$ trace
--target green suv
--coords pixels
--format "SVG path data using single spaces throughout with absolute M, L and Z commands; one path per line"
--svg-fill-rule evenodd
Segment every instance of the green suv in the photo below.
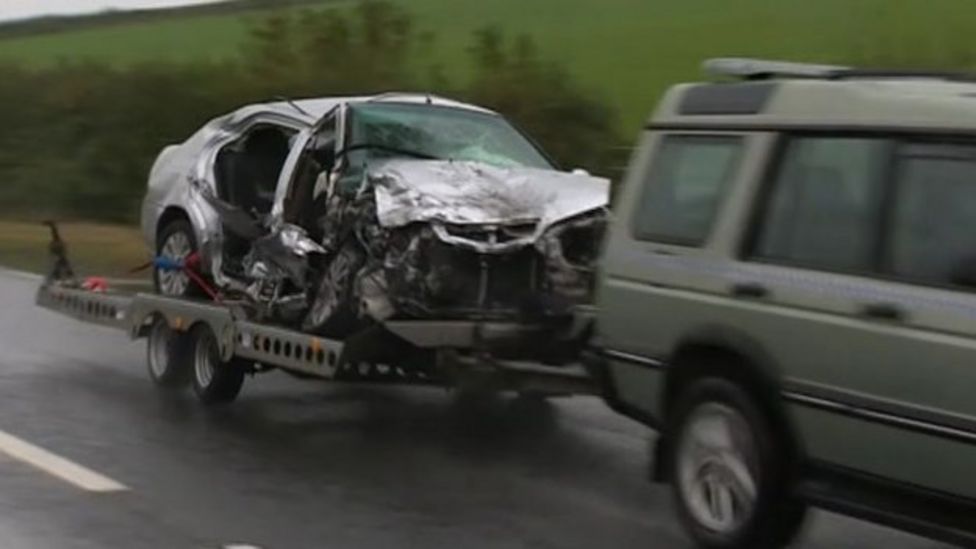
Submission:
M 786 545 L 795 535 L 810 504 L 968 546 L 976 545 L 976 82 L 963 76 L 916 72 L 902 73 L 724 58 L 705 63 L 720 81 L 677 85 L 667 93 L 645 130 L 617 199 L 598 287 L 597 337 L 590 361 L 613 408 L 658 430 L 654 475 L 672 485 L 678 511 L 691 536 L 703 547 L 756 549 Z

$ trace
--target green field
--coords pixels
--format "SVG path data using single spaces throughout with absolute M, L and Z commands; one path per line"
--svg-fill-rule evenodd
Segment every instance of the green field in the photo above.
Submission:
M 493 23 L 511 33 L 526 33 L 535 37 L 545 55 L 566 65 L 587 87 L 619 108 L 626 131 L 634 132 L 669 82 L 697 77 L 700 60 L 718 55 L 748 55 L 831 62 L 860 62 L 906 65 L 974 66 L 976 46 L 971 38 L 976 25 L 976 3 L 967 0 L 620 0 L 397 0 L 415 12 L 422 30 L 436 33 L 436 56 L 456 79 L 465 77 L 466 49 L 472 30 Z M 259 12 L 254 11 L 231 14 L 185 16 L 123 25 L 88 26 L 77 31 L 0 39 L 0 58 L 38 66 L 78 58 L 104 60 L 118 64 L 152 60 L 220 59 L 239 55 L 238 45 Z

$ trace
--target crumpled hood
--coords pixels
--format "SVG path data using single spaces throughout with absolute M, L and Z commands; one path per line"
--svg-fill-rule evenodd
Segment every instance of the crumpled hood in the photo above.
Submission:
M 399 227 L 414 222 L 439 222 L 453 224 L 509 224 L 523 222 L 536 222 L 541 229 L 559 221 L 587 211 L 608 206 L 610 180 L 586 175 L 531 168 L 501 168 L 477 162 L 400 159 L 374 164 L 368 168 L 367 177 L 374 186 L 379 224 L 385 227 Z

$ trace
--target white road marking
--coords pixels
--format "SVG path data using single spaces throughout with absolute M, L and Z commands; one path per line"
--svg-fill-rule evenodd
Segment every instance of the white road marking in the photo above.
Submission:
M 223 549 L 262 549 L 259 547 L 254 545 L 242 544 L 229 544 L 223 546 Z
M 126 486 L 98 473 L 79 465 L 19 438 L 0 430 L 0 452 L 63 480 L 84 490 L 95 492 L 112 492 L 128 490 Z

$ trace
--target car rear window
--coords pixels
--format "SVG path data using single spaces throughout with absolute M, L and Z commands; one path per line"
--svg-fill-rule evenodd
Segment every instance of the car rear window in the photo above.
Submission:
M 976 233 L 970 229 L 976 216 L 976 146 L 955 144 L 916 144 L 903 147 L 899 153 L 892 226 L 887 253 L 890 273 L 900 278 L 939 285 L 972 285 L 976 267 Z

